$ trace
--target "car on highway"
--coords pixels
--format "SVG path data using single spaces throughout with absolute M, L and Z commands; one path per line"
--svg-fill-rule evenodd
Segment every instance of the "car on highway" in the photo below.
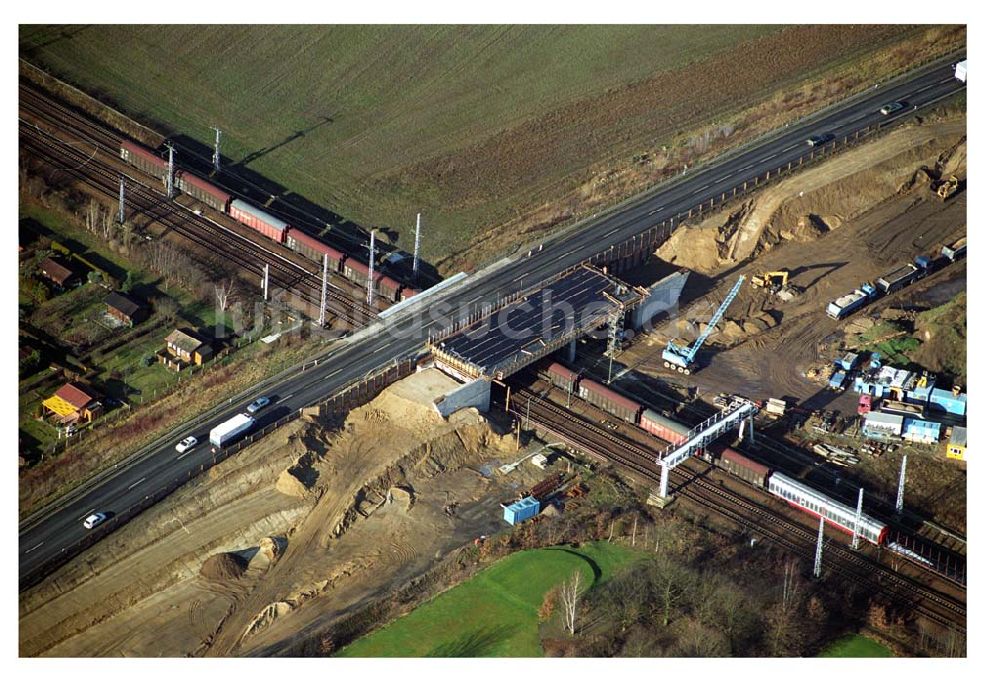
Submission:
M 806 140 L 806 144 L 811 147 L 819 146 L 831 141 L 835 138 L 833 133 L 824 133 L 812 136 L 811 136 Z
M 887 116 L 899 111 L 904 108 L 904 103 L 896 101 L 898 102 L 892 102 L 881 107 L 879 112 L 883 115 Z
M 258 398 L 248 405 L 246 409 L 248 413 L 253 414 L 257 412 L 265 407 L 270 404 L 270 400 L 267 396 Z
M 86 529 L 92 529 L 102 523 L 107 519 L 107 515 L 101 512 L 97 512 L 90 515 L 84 520 L 83 524 Z
M 175 447 L 175 448 L 178 453 L 182 453 L 187 451 L 192 448 L 196 445 L 198 441 L 196 437 L 192 436 L 188 436 L 179 442 Z

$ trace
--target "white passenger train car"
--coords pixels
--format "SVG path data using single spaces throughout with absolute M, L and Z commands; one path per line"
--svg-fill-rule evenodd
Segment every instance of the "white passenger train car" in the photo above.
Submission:
M 768 491 L 785 500 L 796 507 L 817 517 L 821 516 L 838 528 L 848 533 L 853 533 L 856 508 L 838 502 L 813 489 L 778 472 L 773 472 L 768 479 Z M 888 533 L 887 525 L 862 513 L 859 528 L 859 535 L 869 541 L 877 545 L 883 544 Z

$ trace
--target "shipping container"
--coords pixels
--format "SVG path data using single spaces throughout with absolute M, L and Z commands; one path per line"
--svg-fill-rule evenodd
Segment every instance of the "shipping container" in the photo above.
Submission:
M 645 410 L 640 418 L 640 427 L 657 437 L 665 440 L 673 444 L 681 444 L 687 440 L 687 437 L 690 432 L 690 428 L 665 416 L 649 410 Z
M 547 368 L 546 373 L 548 380 L 561 390 L 574 390 L 578 376 L 577 374 L 567 367 L 557 362 L 554 362 Z
M 287 223 L 278 218 L 239 199 L 233 199 L 230 205 L 229 215 L 235 219 L 275 241 L 283 244 L 289 227 Z
M 322 263 L 324 254 L 327 256 L 329 272 L 339 273 L 345 255 L 337 249 L 314 237 L 307 234 L 296 228 L 289 228 L 286 237 L 286 244 L 289 248 L 318 263 Z
M 580 397 L 601 409 L 629 422 L 637 423 L 641 406 L 625 397 L 589 379 L 582 379 L 579 385 L 579 393 Z
M 928 444 L 935 444 L 939 441 L 941 432 L 941 424 L 937 422 L 927 421 L 916 419 L 906 419 L 903 426 L 902 437 L 913 442 Z
M 921 277 L 923 271 L 913 264 L 909 263 L 876 280 L 876 285 L 882 293 L 888 294 L 898 290 L 910 284 Z
M 748 458 L 727 447 L 719 457 L 718 465 L 731 474 L 751 484 L 762 488 L 766 486 L 767 475 L 771 472 L 769 467 Z
M 828 387 L 834 390 L 840 391 L 845 389 L 844 383 L 847 376 L 846 372 L 839 370 L 837 370 L 831 377 L 828 382 Z
M 178 190 L 195 198 L 218 211 L 225 213 L 232 198 L 231 195 L 209 182 L 182 170 L 175 172 L 175 185 Z
M 956 395 L 949 391 L 935 388 L 930 392 L 929 403 L 931 409 L 940 410 L 953 414 L 961 416 L 966 416 L 967 394 L 963 393 Z
M 531 496 L 527 497 L 509 505 L 503 506 L 504 514 L 504 520 L 513 525 L 524 521 L 537 515 L 540 508 L 540 504 L 538 500 Z
M 120 156 L 124 161 L 146 173 L 156 177 L 161 180 L 165 179 L 168 167 L 168 162 L 151 151 L 139 145 L 123 139 L 120 149 Z
M 879 412 L 872 412 L 864 416 L 863 434 L 867 436 L 899 436 L 902 431 L 902 427 L 904 420 L 903 416 Z

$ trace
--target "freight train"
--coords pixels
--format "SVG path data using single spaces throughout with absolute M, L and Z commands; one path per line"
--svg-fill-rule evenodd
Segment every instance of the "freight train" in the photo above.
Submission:
M 718 452 L 707 455 L 705 459 L 738 478 L 789 503 L 793 506 L 817 517 L 822 516 L 837 528 L 852 534 L 856 509 L 835 500 L 765 465 L 750 459 L 727 447 Z M 605 386 L 579 375 L 564 365 L 554 361 L 547 365 L 543 374 L 552 384 L 563 391 L 575 392 L 579 397 L 600 409 L 642 428 L 653 435 L 672 444 L 681 444 L 687 440 L 690 428 L 661 414 L 650 410 Z M 863 513 L 859 525 L 859 535 L 874 544 L 883 545 L 890 530 L 886 524 Z
M 174 184 L 177 189 L 222 213 L 257 231 L 272 240 L 318 263 L 322 263 L 323 255 L 327 256 L 329 269 L 362 286 L 367 286 L 369 274 L 368 265 L 309 235 L 267 212 L 231 195 L 217 186 L 184 170 L 175 170 Z M 127 140 L 122 140 L 120 147 L 120 156 L 122 160 L 165 183 L 168 170 L 168 162 L 147 148 Z M 416 295 L 421 290 L 408 287 L 391 277 L 376 270 L 373 274 L 377 294 L 393 301 L 403 300 Z

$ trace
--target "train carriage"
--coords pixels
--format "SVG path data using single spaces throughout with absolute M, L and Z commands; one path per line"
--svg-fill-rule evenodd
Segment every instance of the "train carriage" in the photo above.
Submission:
M 232 199 L 231 195 L 209 182 L 185 171 L 181 170 L 175 173 L 175 185 L 180 191 L 193 197 L 213 208 L 221 212 L 226 213 Z
M 589 379 L 581 379 L 578 390 L 580 397 L 601 409 L 631 423 L 637 423 L 642 406 L 619 394 Z
M 759 488 L 766 489 L 766 481 L 770 471 L 769 467 L 750 459 L 727 447 L 722 452 L 719 457 L 718 465 L 729 473 Z
M 284 244 L 287 231 L 289 227 L 287 223 L 278 218 L 239 199 L 234 199 L 230 204 L 229 215 L 236 220 L 263 234 L 269 238 L 279 243 Z
M 768 491 L 785 500 L 794 506 L 817 517 L 822 516 L 837 528 L 848 533 L 853 533 L 856 509 L 834 500 L 817 491 L 778 472 L 773 472 L 768 481 Z M 877 545 L 883 544 L 888 533 L 887 525 L 862 513 L 858 528 L 859 535 L 869 541 Z
M 120 148 L 120 156 L 124 161 L 146 173 L 164 180 L 167 174 L 168 164 L 164 159 L 142 146 L 127 140 L 122 140 Z
M 286 245 L 291 249 L 314 261 L 321 263 L 325 254 L 328 260 L 328 271 L 340 273 L 345 254 L 333 247 L 295 228 L 291 228 L 287 231 L 286 240 Z
M 349 256 L 345 260 L 343 270 L 344 275 L 350 280 L 355 283 L 362 286 L 366 286 L 368 282 L 369 271 L 369 267 L 365 264 Z
M 399 282 L 387 274 L 382 274 L 377 277 L 376 287 L 379 294 L 384 297 L 394 301 L 399 300 L 400 295 L 403 285 Z
M 560 390 L 567 390 L 574 391 L 579 376 L 567 367 L 557 362 L 552 362 L 546 370 L 547 379 Z
M 665 416 L 649 410 L 643 412 L 639 422 L 640 427 L 658 438 L 663 439 L 673 444 L 681 444 L 687 440 L 687 437 L 690 432 L 690 428 Z

